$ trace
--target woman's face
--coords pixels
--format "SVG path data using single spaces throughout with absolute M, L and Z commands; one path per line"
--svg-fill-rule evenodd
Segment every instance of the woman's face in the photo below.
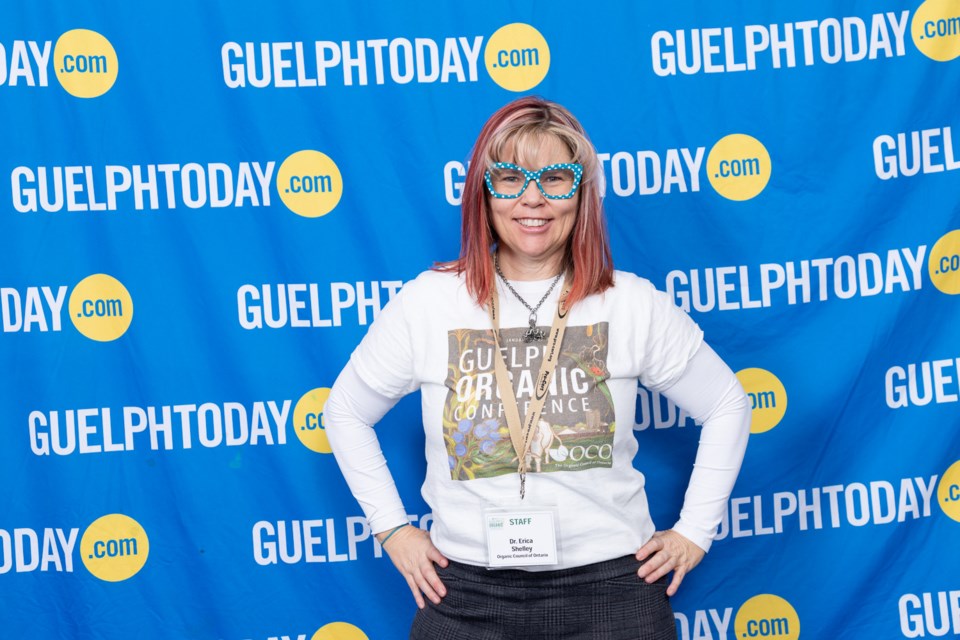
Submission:
M 576 218 L 580 199 L 579 189 L 573 197 L 568 199 L 546 199 L 532 179 L 522 194 L 514 199 L 497 198 L 487 193 L 493 227 L 499 239 L 499 259 L 501 268 L 507 278 L 529 280 L 550 278 L 560 272 L 566 246 Z M 552 164 L 572 162 L 571 153 L 560 140 L 548 135 L 542 142 L 533 157 L 526 160 L 531 166 L 523 165 L 514 158 L 497 158 L 502 162 L 513 162 L 530 171 L 535 171 Z

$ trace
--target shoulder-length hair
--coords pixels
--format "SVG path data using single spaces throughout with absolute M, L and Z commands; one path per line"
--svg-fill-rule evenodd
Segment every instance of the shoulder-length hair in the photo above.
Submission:
M 488 194 L 485 186 L 484 175 L 494 162 L 503 161 L 506 153 L 512 154 L 511 161 L 524 165 L 524 159 L 533 156 L 545 137 L 555 137 L 569 149 L 573 162 L 582 164 L 584 169 L 579 191 L 580 196 L 577 216 L 564 253 L 563 269 L 572 274 L 571 289 L 567 299 L 568 308 L 590 295 L 602 292 L 613 285 L 613 266 L 600 192 L 600 172 L 596 151 L 578 120 L 562 105 L 529 95 L 501 107 L 484 125 L 473 148 L 462 196 L 461 252 L 458 260 L 436 264 L 434 269 L 464 274 L 468 291 L 482 308 L 488 303 L 495 280 L 491 254 L 499 240 L 492 225 Z

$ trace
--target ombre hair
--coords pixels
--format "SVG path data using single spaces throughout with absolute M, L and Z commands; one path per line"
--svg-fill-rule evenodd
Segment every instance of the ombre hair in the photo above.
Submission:
M 568 307 L 592 294 L 601 293 L 613 285 L 613 264 L 601 201 L 599 164 L 596 151 L 578 120 L 564 106 L 531 95 L 511 102 L 494 113 L 482 128 L 473 149 L 462 196 L 461 252 L 458 260 L 436 264 L 434 269 L 464 274 L 468 291 L 481 307 L 486 306 L 496 281 L 491 254 L 499 240 L 492 224 L 488 193 L 485 186 L 484 174 L 493 163 L 505 160 L 509 153 L 511 161 L 526 167 L 525 160 L 534 157 L 546 137 L 554 137 L 566 146 L 572 157 L 570 161 L 583 165 L 583 175 L 579 189 L 579 208 L 563 256 L 563 269 L 572 275 L 571 289 L 567 299 Z

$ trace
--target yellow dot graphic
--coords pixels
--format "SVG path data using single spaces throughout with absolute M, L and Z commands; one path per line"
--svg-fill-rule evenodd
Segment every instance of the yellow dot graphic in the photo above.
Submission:
M 301 443 L 309 449 L 318 453 L 332 453 L 324 427 L 323 410 L 331 389 L 322 387 L 313 389 L 302 396 L 298 401 L 294 410 L 294 430 Z
M 56 77 L 65 90 L 75 97 L 90 98 L 101 96 L 112 88 L 118 76 L 118 57 L 110 41 L 97 32 L 84 29 L 74 29 L 61 35 L 54 48 L 53 61 Z
M 779 640 L 797 640 L 800 636 L 800 621 L 797 613 L 790 603 L 781 597 L 770 594 L 760 594 L 749 599 L 738 610 L 735 620 L 735 638 L 773 638 Z
M 944 293 L 953 295 L 960 294 L 960 230 L 954 230 L 941 237 L 935 244 L 931 250 L 928 262 L 928 271 L 932 282 L 937 289 Z
M 359 628 L 351 624 L 344 622 L 333 622 L 323 626 L 312 636 L 311 640 L 369 640 L 367 635 Z
M 123 514 L 110 514 L 95 520 L 85 531 L 80 542 L 80 550 L 82 561 L 91 574 L 104 581 L 115 582 L 126 580 L 138 573 L 146 563 L 149 553 L 149 540 L 143 527 L 135 520 Z
M 946 515 L 955 521 L 960 522 L 960 461 L 957 461 L 948 468 L 941 478 L 938 488 L 938 503 Z
M 311 218 L 323 216 L 331 212 L 340 201 L 343 191 L 343 182 L 339 168 L 333 160 L 322 152 L 311 150 L 302 150 L 287 157 L 280 166 L 277 176 L 277 186 L 281 200 L 291 211 L 301 216 Z
M 718 194 L 730 200 L 741 201 L 752 199 L 764 190 L 771 176 L 772 166 L 770 155 L 762 143 L 752 136 L 737 133 L 725 136 L 714 145 L 707 157 L 707 173 L 709 181 Z
M 914 44 L 922 54 L 934 60 L 944 62 L 960 57 L 960 7 L 956 0 L 927 0 L 915 11 L 911 24 L 911 33 Z
M 538 30 L 528 24 L 520 23 L 512 23 L 499 28 L 489 39 L 485 48 L 484 59 L 487 70 L 491 77 L 500 87 L 515 92 L 526 91 L 538 85 L 547 75 L 550 65 L 550 51 L 546 40 Z
M 787 395 L 784 385 L 774 374 L 766 370 L 758 368 L 748 368 L 735 373 L 737 377 L 747 394 L 752 407 L 751 434 L 763 433 L 776 427 L 784 417 L 787 407 Z
M 79 332 L 90 339 L 103 342 L 115 340 L 126 332 L 132 320 L 134 309 L 132 298 L 122 283 L 111 276 L 104 274 L 94 274 L 83 279 L 74 287 L 69 299 L 68 308 L 71 320 Z

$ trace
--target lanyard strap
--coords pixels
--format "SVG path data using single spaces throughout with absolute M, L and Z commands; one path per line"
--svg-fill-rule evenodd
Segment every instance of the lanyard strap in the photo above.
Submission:
M 546 398 L 554 370 L 560 355 L 560 349 L 568 318 L 568 310 L 565 305 L 570 286 L 569 279 L 566 279 L 557 306 L 553 322 L 534 388 L 534 395 L 521 426 L 518 401 L 504 361 L 500 339 L 499 310 L 499 301 L 496 286 L 492 288 L 489 310 L 496 350 L 496 356 L 494 360 L 497 387 L 504 409 L 513 446 L 518 458 L 518 472 L 520 476 L 520 496 L 522 500 L 525 495 L 525 477 L 527 469 L 527 457 Z

